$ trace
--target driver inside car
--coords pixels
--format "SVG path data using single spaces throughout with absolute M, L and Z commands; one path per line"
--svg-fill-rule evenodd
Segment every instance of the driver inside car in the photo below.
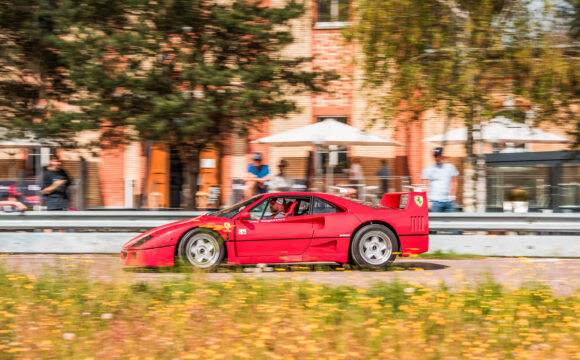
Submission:
M 285 203 L 283 198 L 274 198 L 270 199 L 269 203 L 271 214 L 268 218 L 269 219 L 282 218 L 285 216 Z
M 267 202 L 269 203 L 270 215 L 263 217 L 266 219 L 270 219 L 283 218 L 285 215 L 285 202 L 283 198 L 272 198 Z M 250 212 L 250 219 L 254 220 L 258 220 L 260 219 L 259 215 Z

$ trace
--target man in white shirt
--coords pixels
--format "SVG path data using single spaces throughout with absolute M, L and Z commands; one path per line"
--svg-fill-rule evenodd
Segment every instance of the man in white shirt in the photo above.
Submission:
M 272 177 L 269 184 L 269 188 L 270 192 L 282 192 L 291 191 L 293 186 L 294 180 L 291 176 L 286 173 L 286 169 L 288 165 L 287 161 L 282 159 L 278 165 L 279 171 L 278 175 Z
M 457 187 L 457 180 L 458 172 L 453 164 L 443 163 L 443 148 L 437 147 L 433 152 L 435 163 L 423 169 L 421 178 L 428 181 L 428 190 L 427 194 L 430 205 L 431 212 L 452 212 L 456 211 L 455 207 L 455 203 Z
M 360 192 L 360 187 L 363 186 L 364 181 L 364 177 L 361 165 L 360 159 L 355 157 L 352 161 L 351 167 L 349 169 L 349 174 L 350 182 L 355 192 L 354 193 L 355 198 L 360 198 L 361 190 Z

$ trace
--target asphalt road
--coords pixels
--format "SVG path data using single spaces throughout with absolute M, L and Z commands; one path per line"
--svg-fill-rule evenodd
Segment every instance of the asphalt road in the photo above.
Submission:
M 383 271 L 364 271 L 332 270 L 324 267 L 296 266 L 290 268 L 276 267 L 270 272 L 254 272 L 259 269 L 253 266 L 221 268 L 218 272 L 199 274 L 210 281 L 226 281 L 234 277 L 287 279 L 294 281 L 307 281 L 334 286 L 344 285 L 359 287 L 367 287 L 378 281 L 389 281 L 396 280 L 414 282 L 436 287 L 443 282 L 453 288 L 469 287 L 489 277 L 509 288 L 532 282 L 543 284 L 551 287 L 556 295 L 568 295 L 580 292 L 580 259 L 522 258 L 491 258 L 472 260 L 397 259 L 393 267 Z M 7 270 L 37 276 L 52 273 L 57 269 L 76 269 L 85 273 L 93 279 L 104 281 L 144 281 L 169 280 L 173 278 L 190 276 L 190 273 L 165 272 L 156 270 L 128 268 L 121 265 L 117 256 L 105 255 L 45 255 L 0 255 L 0 266 Z

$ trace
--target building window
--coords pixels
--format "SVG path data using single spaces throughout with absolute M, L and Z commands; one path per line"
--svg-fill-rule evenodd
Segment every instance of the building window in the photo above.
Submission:
M 560 182 L 559 186 L 560 188 L 560 206 L 574 209 L 578 209 L 580 206 L 580 166 L 577 164 L 563 164 L 562 167 Z
M 318 7 L 317 8 L 317 22 L 315 28 L 320 29 L 326 29 L 339 28 L 348 25 L 349 14 L 350 0 L 317 0 Z
M 506 166 L 488 167 L 487 176 L 487 186 L 488 206 L 498 208 L 502 208 L 503 204 L 507 197 L 507 193 L 519 185 L 528 193 L 530 208 L 549 208 L 551 205 L 551 174 L 554 167 L 547 165 L 536 165 L 534 166 Z
M 33 148 L 28 148 L 27 154 L 27 158 L 24 176 L 29 178 L 34 177 L 40 177 L 42 172 L 42 164 L 48 164 L 51 155 L 57 155 L 57 151 L 56 148 L 45 148 L 45 151 L 43 152 L 40 147 L 35 147 Z
M 347 147 L 343 146 L 337 146 L 336 152 L 338 156 L 338 160 L 337 164 L 334 168 L 334 174 L 346 174 L 348 170 L 348 154 Z M 329 166 L 329 153 L 326 149 L 318 151 L 319 160 L 322 167 L 323 172 L 325 175 Z M 316 118 L 318 122 L 323 121 L 327 119 L 332 119 L 347 124 L 347 117 L 343 116 L 320 116 Z

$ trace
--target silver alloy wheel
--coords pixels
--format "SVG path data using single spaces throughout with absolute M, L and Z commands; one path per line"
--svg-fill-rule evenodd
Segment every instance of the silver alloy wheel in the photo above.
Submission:
M 201 268 L 208 268 L 217 264 L 220 254 L 220 249 L 218 241 L 214 237 L 204 233 L 199 233 L 194 235 L 192 239 L 188 242 L 185 253 L 189 262 L 195 266 Z
M 368 263 L 374 265 L 381 265 L 389 260 L 392 254 L 392 248 L 391 241 L 385 233 L 381 231 L 371 231 L 363 235 L 365 236 L 359 243 L 359 252 L 362 258 Z

